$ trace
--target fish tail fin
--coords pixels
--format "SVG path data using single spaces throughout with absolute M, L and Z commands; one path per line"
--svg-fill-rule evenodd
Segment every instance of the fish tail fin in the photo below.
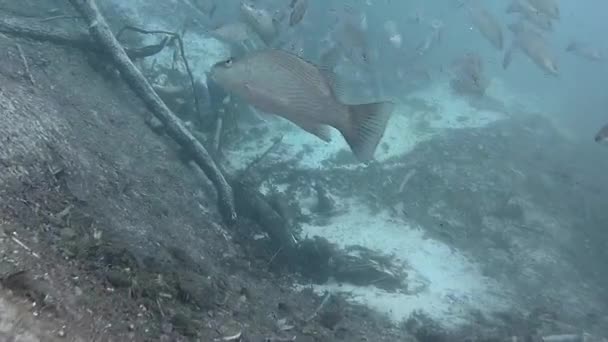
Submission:
M 394 108 L 393 102 L 377 102 L 372 103 L 348 106 L 349 114 L 349 125 L 341 131 L 346 141 L 357 158 L 361 161 L 366 161 L 372 159 L 377 146 L 383 136 L 389 119 Z
M 512 61 L 515 47 L 513 44 L 511 47 L 509 47 L 505 53 L 502 64 L 503 69 L 505 70 L 508 68 Z

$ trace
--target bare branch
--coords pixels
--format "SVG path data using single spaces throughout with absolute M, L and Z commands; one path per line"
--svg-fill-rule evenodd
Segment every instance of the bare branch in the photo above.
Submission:
M 110 29 L 104 18 L 99 11 L 94 0 L 70 0 L 70 2 L 86 21 L 91 35 L 104 49 L 112 58 L 116 67 L 129 85 L 147 105 L 154 114 L 165 126 L 168 134 L 191 153 L 195 162 L 205 173 L 216 187 L 218 198 L 218 206 L 225 221 L 229 224 L 234 224 L 237 217 L 232 189 L 216 164 L 203 145 L 193 136 L 180 119 L 176 117 L 160 98 L 146 79 L 133 63 Z

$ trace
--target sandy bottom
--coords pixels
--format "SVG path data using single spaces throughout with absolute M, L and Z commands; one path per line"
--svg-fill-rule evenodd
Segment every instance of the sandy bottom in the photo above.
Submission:
M 388 212 L 374 215 L 367 210 L 365 206 L 351 203 L 348 212 L 332 219 L 331 223 L 322 227 L 304 225 L 304 234 L 310 236 L 321 236 L 341 246 L 358 245 L 365 246 L 386 253 L 407 264 L 408 288 L 407 293 L 392 293 L 373 287 L 361 287 L 332 282 L 315 288 L 319 291 L 326 291 L 347 293 L 352 300 L 369 306 L 387 314 L 396 321 L 406 319 L 414 310 L 419 310 L 444 323 L 456 325 L 466 321 L 472 308 L 487 313 L 506 308 L 510 301 L 503 296 L 506 291 L 499 284 L 481 274 L 476 263 L 447 245 L 432 239 L 426 238 L 420 229 L 401 220 L 392 218 Z
M 506 308 L 510 302 L 508 290 L 480 273 L 477 263 L 446 244 L 425 237 L 421 229 L 406 222 L 392 218 L 389 213 L 371 214 L 363 203 L 349 203 L 347 211 L 340 216 L 334 217 L 329 225 L 318 226 L 308 225 L 304 227 L 304 234 L 310 236 L 321 236 L 341 246 L 359 245 L 391 254 L 408 265 L 408 280 L 409 288 L 406 293 L 391 293 L 372 287 L 360 287 L 346 284 L 330 283 L 315 288 L 319 291 L 331 291 L 347 293 L 352 301 L 365 304 L 392 317 L 396 321 L 403 320 L 417 309 L 447 324 L 458 324 L 468 320 L 471 309 L 489 313 Z M 448 82 L 442 82 L 420 91 L 414 92 L 408 96 L 421 101 L 433 109 L 414 108 L 407 99 L 402 104 L 398 104 L 376 154 L 376 159 L 382 161 L 411 151 L 417 144 L 430 139 L 448 129 L 480 127 L 501 119 L 503 114 L 491 111 L 478 110 L 470 106 L 467 101 L 451 93 Z M 326 143 L 283 120 L 268 118 L 266 124 L 271 125 L 272 134 L 285 134 L 281 155 L 293 156 L 307 146 L 313 151 L 299 161 L 301 168 L 322 168 L 323 161 L 348 147 L 338 132 L 334 130 L 334 140 L 330 143 Z M 236 161 L 236 169 L 245 165 L 272 143 L 269 137 L 264 143 L 257 142 L 248 148 L 239 148 L 229 152 L 227 160 Z M 498 84 L 490 90 L 495 92 L 494 97 L 500 98 L 504 87 Z M 422 119 L 426 121 L 424 130 L 420 130 L 418 123 Z

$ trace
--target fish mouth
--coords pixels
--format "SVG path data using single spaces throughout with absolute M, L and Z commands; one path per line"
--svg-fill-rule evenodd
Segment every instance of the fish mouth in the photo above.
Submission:
M 225 63 L 226 59 L 224 59 L 219 61 L 218 61 L 213 64 L 210 69 L 210 70 L 214 70 L 213 69 L 218 67 L 220 64 Z

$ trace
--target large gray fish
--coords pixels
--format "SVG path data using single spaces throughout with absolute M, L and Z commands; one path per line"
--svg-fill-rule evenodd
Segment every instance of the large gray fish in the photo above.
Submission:
M 558 0 L 527 0 L 534 8 L 550 17 L 550 18 L 558 20 L 560 19 L 560 10 Z
M 478 1 L 473 1 L 467 4 L 468 10 L 470 14 L 474 25 L 487 40 L 498 50 L 502 50 L 503 46 L 503 34 L 501 25 L 495 16 L 490 12 Z
M 520 13 L 523 18 L 537 27 L 543 30 L 552 31 L 553 27 L 553 24 L 550 17 L 545 13 L 540 11 L 533 6 L 525 0 L 513 0 L 507 8 L 507 13 Z
M 382 102 L 353 105 L 344 104 L 338 99 L 339 89 L 332 74 L 295 55 L 279 50 L 270 49 L 256 51 L 241 57 L 219 62 L 212 67 L 209 76 L 228 91 L 244 99 L 257 109 L 284 117 L 306 131 L 327 142 L 331 139 L 328 125 L 340 131 L 353 152 L 360 161 L 372 159 L 377 146 L 383 135 L 394 105 L 389 102 Z
M 514 0 L 507 6 L 506 13 L 540 13 L 538 9 L 537 9 L 531 4 L 526 0 Z
M 559 75 L 559 70 L 550 48 L 544 36 L 537 30 L 524 22 L 521 22 L 510 26 L 511 32 L 512 30 L 515 36 L 513 43 L 505 54 L 503 61 L 503 68 L 507 69 L 512 60 L 514 52 L 518 49 L 522 51 L 540 68 L 548 74 L 555 76 Z

